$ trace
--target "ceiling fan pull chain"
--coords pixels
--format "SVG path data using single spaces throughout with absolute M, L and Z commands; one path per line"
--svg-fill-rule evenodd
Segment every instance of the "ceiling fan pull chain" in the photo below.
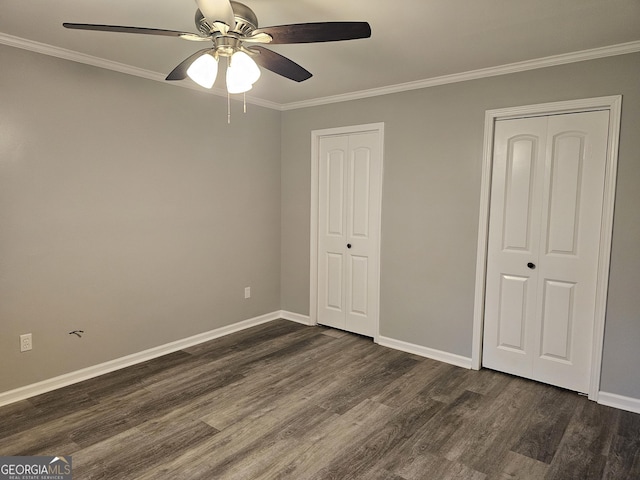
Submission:
M 247 113 L 246 95 L 246 92 L 243 92 L 243 113 Z
M 227 116 L 228 124 L 232 123 L 231 122 L 231 118 L 230 99 L 230 94 L 227 90 Z

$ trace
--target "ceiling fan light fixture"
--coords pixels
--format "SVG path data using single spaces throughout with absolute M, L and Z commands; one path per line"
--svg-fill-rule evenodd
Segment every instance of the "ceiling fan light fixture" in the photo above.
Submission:
M 208 89 L 212 88 L 217 76 L 218 68 L 218 61 L 214 56 L 209 53 L 205 53 L 198 58 L 191 64 L 187 70 L 187 74 L 194 82 L 203 87 Z
M 242 51 L 236 51 L 232 56 L 230 60 L 229 70 L 232 70 L 234 78 L 242 79 L 243 83 L 253 84 L 260 78 L 261 72 L 257 64 L 249 55 Z

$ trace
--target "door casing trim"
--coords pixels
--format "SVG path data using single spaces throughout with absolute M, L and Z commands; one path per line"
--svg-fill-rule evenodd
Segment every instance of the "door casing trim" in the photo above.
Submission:
M 609 273 L 615 197 L 622 96 L 610 96 L 489 110 L 485 111 L 484 139 L 479 217 L 473 324 L 472 351 L 472 369 L 479 370 L 482 364 L 482 358 L 485 288 L 491 182 L 493 153 L 493 143 L 495 124 L 497 120 L 584 112 L 598 110 L 606 110 L 610 112 L 604 192 L 596 291 L 594 325 L 590 380 L 588 399 L 598 401 L 602 358 Z
M 318 161 L 320 141 L 321 137 L 370 132 L 378 132 L 380 144 L 380 190 L 378 210 L 382 214 L 381 208 L 384 172 L 384 122 L 316 130 L 311 131 L 311 191 L 310 214 L 310 286 L 309 319 L 311 325 L 316 325 L 318 317 L 318 211 L 319 196 L 318 185 L 319 180 Z M 373 339 L 375 343 L 379 343 L 380 291 L 381 236 L 381 227 L 382 223 L 380 220 L 378 235 L 378 248 L 376 253 L 378 257 L 378 272 L 374 289 L 377 299 L 377 314 L 374 320 L 374 335 Z

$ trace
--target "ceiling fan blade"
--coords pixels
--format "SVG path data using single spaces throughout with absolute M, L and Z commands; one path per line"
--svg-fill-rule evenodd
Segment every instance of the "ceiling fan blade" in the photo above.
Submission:
M 196 0 L 196 2 L 200 11 L 211 26 L 215 23 L 224 23 L 232 30 L 235 26 L 235 19 L 233 9 L 229 0 Z
M 252 35 L 264 33 L 269 35 L 274 39 L 269 43 L 276 44 L 307 43 L 338 41 L 366 38 L 371 37 L 371 30 L 370 25 L 366 22 L 319 22 L 315 23 L 307 23 L 275 26 L 260 28 L 253 31 Z
M 301 82 L 312 77 L 312 74 L 302 67 L 291 60 L 273 51 L 260 46 L 251 46 L 250 51 L 259 52 L 259 54 L 252 57 L 255 62 L 266 69 L 297 82 Z
M 187 76 L 187 70 L 195 60 L 205 53 L 214 50 L 210 48 L 206 48 L 208 49 L 203 49 L 193 54 L 187 58 L 172 70 L 166 78 L 168 81 L 185 79 Z
M 169 30 L 150 28 L 112 25 L 91 24 L 71 23 L 64 22 L 63 26 L 69 29 L 88 30 L 110 32 L 127 33 L 153 35 L 176 37 L 184 38 L 188 40 L 199 41 L 208 41 L 209 38 L 200 36 L 192 33 Z

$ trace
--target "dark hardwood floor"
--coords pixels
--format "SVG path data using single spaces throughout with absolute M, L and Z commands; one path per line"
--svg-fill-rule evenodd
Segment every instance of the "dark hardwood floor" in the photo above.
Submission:
M 471 371 L 379 346 L 365 338 L 321 327 L 307 327 L 283 320 L 266 324 L 33 398 L 0 408 L 0 455 L 72 455 L 74 479 L 295 479 L 439 480 L 444 479 L 640 479 L 640 415 L 598 405 L 574 393 L 488 370 Z

